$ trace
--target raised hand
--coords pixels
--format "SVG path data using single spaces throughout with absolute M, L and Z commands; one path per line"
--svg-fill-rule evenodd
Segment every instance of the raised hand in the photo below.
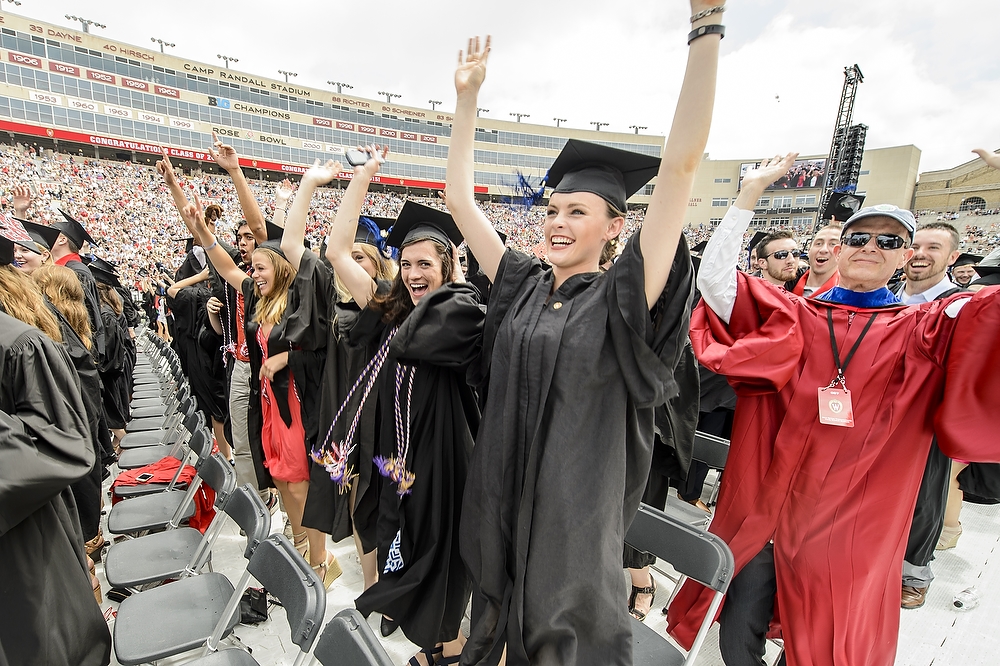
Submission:
M 195 192 L 193 203 L 189 203 L 180 211 L 183 220 L 191 233 L 204 245 L 211 234 L 204 219 L 204 210 L 198 194 Z
M 31 202 L 31 190 L 27 186 L 21 185 L 14 186 L 12 201 L 15 212 L 15 216 L 19 218 L 24 219 Z
M 783 156 L 777 155 L 775 157 L 763 160 L 759 167 L 748 169 L 742 178 L 741 188 L 757 186 L 760 190 L 766 188 L 788 172 L 796 160 L 798 153 L 789 153 Z
M 289 200 L 295 189 L 292 183 L 287 178 L 277 185 L 275 192 L 275 200 L 276 208 L 285 208 Z
M 481 48 L 479 36 L 469 39 L 467 50 L 463 58 L 463 52 L 459 50 L 458 63 L 455 74 L 455 85 L 458 95 L 469 93 L 473 94 L 477 93 L 485 79 L 487 62 L 490 51 L 491 38 L 488 34 Z
M 358 146 L 357 149 L 363 152 L 367 152 L 370 156 L 367 162 L 363 165 L 357 166 L 353 169 L 355 176 L 371 178 L 377 173 L 384 162 L 389 151 L 388 145 L 383 147 L 377 144 L 371 144 L 366 147 Z
M 234 171 L 239 169 L 239 155 L 232 146 L 223 143 L 218 137 L 214 130 L 212 133 L 214 144 L 214 148 L 209 148 L 209 152 L 217 164 L 228 172 Z
M 302 177 L 303 183 L 307 182 L 314 186 L 325 185 L 334 179 L 342 171 L 342 166 L 340 162 L 331 159 L 321 166 L 318 158 Z
M 161 148 L 163 158 L 155 163 L 156 169 L 161 175 L 168 186 L 172 187 L 178 184 L 177 178 L 172 166 L 167 149 L 162 147 Z
M 986 149 L 978 148 L 972 151 L 985 161 L 989 166 L 1000 171 L 1000 154 L 985 150 Z

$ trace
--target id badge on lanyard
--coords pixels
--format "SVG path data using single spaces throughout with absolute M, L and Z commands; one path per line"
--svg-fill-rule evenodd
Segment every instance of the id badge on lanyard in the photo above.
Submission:
M 841 361 L 833 325 L 832 308 L 827 310 L 827 316 L 833 354 L 838 371 L 837 375 L 827 387 L 818 387 L 818 394 L 819 420 L 821 424 L 845 427 L 854 427 L 853 407 L 851 393 L 847 386 L 845 376 L 846 369 L 865 336 L 873 324 L 878 313 L 873 313 L 845 359 Z

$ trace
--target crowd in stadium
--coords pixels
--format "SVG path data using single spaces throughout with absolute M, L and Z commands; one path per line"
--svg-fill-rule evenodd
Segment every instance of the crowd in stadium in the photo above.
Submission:
M 1000 501 L 995 397 L 1000 391 L 1000 227 L 986 219 L 942 220 L 876 201 L 822 227 L 755 228 L 754 209 L 769 187 L 808 187 L 823 175 L 790 152 L 744 171 L 739 194 L 713 227 L 686 228 L 685 217 L 711 127 L 724 6 L 720 0 L 691 0 L 690 58 L 661 158 L 570 138 L 547 172 L 547 203 L 531 207 L 475 199 L 475 123 L 492 40 L 470 39 L 454 71 L 456 107 L 449 143 L 446 190 L 428 199 L 370 190 L 390 152 L 374 143 L 308 169 L 296 185 L 247 179 L 235 150 L 217 136 L 210 153 L 221 174 L 185 173 L 165 153 L 153 166 L 78 157 L 16 145 L 0 149 L 0 564 L 5 616 L 0 625 L 0 664 L 70 664 L 149 663 L 199 647 L 208 663 L 257 663 L 247 653 L 212 653 L 233 627 L 242 592 L 205 564 L 223 511 L 242 523 L 248 560 L 289 567 L 294 584 L 321 595 L 344 573 L 332 545 L 352 538 L 364 583 L 351 591 L 360 614 L 377 617 L 384 638 L 398 631 L 415 646 L 407 666 L 652 663 L 649 653 L 682 653 L 643 624 L 657 600 L 656 554 L 697 548 L 678 558 L 679 585 L 664 612 L 670 637 L 695 653 L 717 619 L 719 651 L 728 666 L 761 665 L 768 637 L 782 640 L 781 665 L 892 666 L 902 611 L 923 607 L 933 579 L 933 552 L 959 546 L 963 493 Z M 626 202 L 656 176 L 658 183 L 645 210 L 629 210 Z M 100 608 L 107 582 L 118 606 L 112 634 Z M 305 621 L 294 637 L 307 652 L 321 627 Z M 722 472 L 717 499 L 704 488 L 711 467 Z M 985 166 L 1000 171 L 1000 154 L 975 149 Z M 284 604 L 290 624 L 306 602 Z M 271 536 L 254 533 L 281 512 Z

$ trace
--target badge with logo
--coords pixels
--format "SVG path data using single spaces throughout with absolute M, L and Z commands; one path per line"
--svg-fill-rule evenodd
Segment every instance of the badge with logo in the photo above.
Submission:
M 827 387 L 818 389 L 819 403 L 819 420 L 823 424 L 845 427 L 854 427 L 852 400 L 850 390 Z

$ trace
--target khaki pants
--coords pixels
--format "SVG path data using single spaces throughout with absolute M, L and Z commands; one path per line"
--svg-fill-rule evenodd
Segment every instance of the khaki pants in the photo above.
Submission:
M 235 360 L 230 384 L 229 397 L 229 410 L 231 422 L 232 440 L 235 462 L 235 468 L 238 485 L 250 484 L 252 488 L 258 488 L 257 480 L 250 448 L 247 416 L 250 391 L 249 387 L 250 373 L 250 364 L 246 362 Z M 261 498 L 266 503 L 269 498 L 270 492 L 267 488 L 258 491 Z

